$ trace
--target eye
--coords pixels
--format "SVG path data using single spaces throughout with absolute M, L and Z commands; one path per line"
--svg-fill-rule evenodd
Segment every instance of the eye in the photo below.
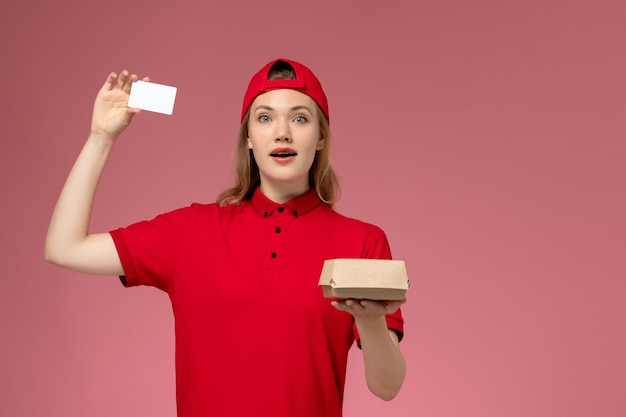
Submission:
M 303 123 L 307 122 L 307 121 L 306 117 L 302 116 L 298 116 L 294 118 L 294 122 L 299 123 Z
M 258 120 L 262 123 L 266 123 L 270 121 L 271 120 L 269 116 L 264 114 L 258 117 Z

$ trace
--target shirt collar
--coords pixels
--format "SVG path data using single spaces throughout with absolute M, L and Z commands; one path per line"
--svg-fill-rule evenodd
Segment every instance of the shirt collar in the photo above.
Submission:
M 292 212 L 294 216 L 299 216 L 311 211 L 321 203 L 321 202 L 314 189 L 311 189 L 304 194 L 286 202 L 281 204 L 274 202 L 262 194 L 260 187 L 257 187 L 250 201 L 251 204 L 260 216 L 267 217 L 271 216 L 276 211 L 281 212 L 286 209 Z

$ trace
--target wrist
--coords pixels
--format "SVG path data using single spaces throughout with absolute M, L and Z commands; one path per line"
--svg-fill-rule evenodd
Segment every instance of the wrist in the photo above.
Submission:
M 100 132 L 91 130 L 87 140 L 104 146 L 108 145 L 112 145 L 116 140 L 119 134 L 113 134 L 106 132 Z
M 355 317 L 355 323 L 360 330 L 367 330 L 374 329 L 372 330 L 387 329 L 387 324 L 385 316 L 369 316 Z

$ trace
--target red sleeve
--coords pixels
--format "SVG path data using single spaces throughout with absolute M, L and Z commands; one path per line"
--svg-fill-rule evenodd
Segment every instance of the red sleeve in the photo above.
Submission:
M 180 253 L 187 231 L 192 208 L 190 207 L 157 216 L 152 220 L 139 222 L 124 228 L 117 229 L 110 232 L 114 242 L 126 276 L 120 277 L 125 286 L 149 285 L 167 291 L 170 286 L 170 281 L 176 268 Z

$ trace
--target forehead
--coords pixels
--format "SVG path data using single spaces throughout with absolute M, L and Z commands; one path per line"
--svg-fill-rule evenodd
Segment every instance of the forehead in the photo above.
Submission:
M 313 114 L 316 105 L 315 101 L 307 95 L 296 90 L 290 89 L 279 89 L 275 90 L 272 90 L 256 97 L 251 106 L 251 110 L 254 111 L 261 106 L 266 106 L 276 110 L 288 110 L 294 107 L 306 106 Z

